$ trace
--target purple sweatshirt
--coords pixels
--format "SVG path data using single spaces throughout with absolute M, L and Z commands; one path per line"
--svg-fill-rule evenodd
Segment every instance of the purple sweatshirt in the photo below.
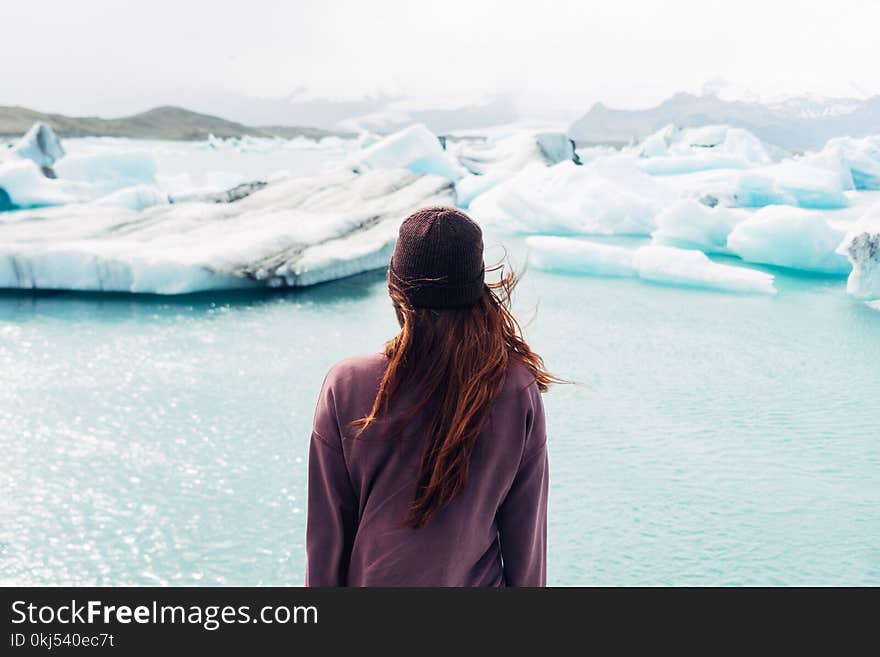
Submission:
M 381 421 L 374 424 L 356 439 L 349 422 L 369 414 L 388 361 L 384 353 L 348 358 L 334 365 L 326 376 L 317 405 L 310 448 L 308 503 L 306 586 L 544 586 L 546 581 L 546 515 L 548 484 L 548 466 L 545 439 L 545 422 L 541 395 L 530 372 L 520 363 L 512 364 L 472 453 L 467 485 L 458 496 L 419 530 L 400 526 L 414 497 L 424 439 L 418 430 L 430 409 L 423 409 L 396 440 L 381 436 Z M 388 420 L 415 401 L 414 395 L 406 393 L 393 401 Z

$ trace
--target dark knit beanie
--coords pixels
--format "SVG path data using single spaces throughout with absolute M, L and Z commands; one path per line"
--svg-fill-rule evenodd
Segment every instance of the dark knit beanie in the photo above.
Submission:
M 399 235 L 389 268 L 389 279 L 399 286 L 411 304 L 416 307 L 443 308 L 459 307 L 475 304 L 481 297 L 484 285 L 483 241 L 481 228 L 464 213 L 452 207 L 435 206 L 421 209 L 408 217 L 400 226 Z

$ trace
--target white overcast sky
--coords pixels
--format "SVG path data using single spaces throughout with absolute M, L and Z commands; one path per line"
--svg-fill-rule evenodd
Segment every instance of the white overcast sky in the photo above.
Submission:
M 619 107 L 651 106 L 679 89 L 698 92 L 707 80 L 721 77 L 735 87 L 767 98 L 809 92 L 829 96 L 862 96 L 880 93 L 879 1 L 746 0 L 584 1 L 398 0 L 372 1 L 179 0 L 0 0 L 0 104 L 26 105 L 40 110 L 117 115 L 187 98 L 223 93 L 276 98 L 304 86 L 317 96 L 354 97 L 379 91 L 400 93 L 430 101 L 508 92 L 530 114 L 563 111 L 577 117 L 597 100 Z

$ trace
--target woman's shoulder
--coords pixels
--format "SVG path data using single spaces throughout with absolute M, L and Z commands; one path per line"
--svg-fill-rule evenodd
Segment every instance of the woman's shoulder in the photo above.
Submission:
M 381 378 L 387 366 L 388 359 L 382 351 L 373 353 L 356 355 L 347 357 L 335 362 L 329 369 L 326 376 L 325 384 L 348 384 L 366 379 Z
M 502 394 L 513 395 L 530 395 L 539 393 L 537 382 L 533 371 L 527 366 L 519 360 L 511 359 L 509 363 L 504 383 L 502 389 Z

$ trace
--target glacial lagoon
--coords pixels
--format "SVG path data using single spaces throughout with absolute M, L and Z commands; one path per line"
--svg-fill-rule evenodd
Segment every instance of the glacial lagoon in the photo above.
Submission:
M 774 297 L 738 295 L 647 284 L 631 279 L 584 278 L 530 270 L 517 293 L 515 307 L 528 322 L 527 335 L 552 370 L 579 383 L 557 387 L 545 396 L 552 472 L 549 526 L 549 582 L 556 585 L 775 584 L 880 584 L 880 442 L 878 438 L 880 315 L 845 296 L 841 279 L 775 272 L 779 294 Z M 209 293 L 178 298 L 19 292 L 0 294 L 0 528 L 0 580 L 18 584 L 164 584 L 294 585 L 303 583 L 307 449 L 314 402 L 326 367 L 345 355 L 377 349 L 396 329 L 380 271 L 290 292 Z
M 880 313 L 849 294 L 833 252 L 781 253 L 782 262 L 815 264 L 824 273 L 772 266 L 712 253 L 684 274 L 664 260 L 646 275 L 606 271 L 603 259 L 559 266 L 565 253 L 586 254 L 634 254 L 650 244 L 649 238 L 616 235 L 545 253 L 527 269 L 514 304 L 531 344 L 552 371 L 577 383 L 555 387 L 545 396 L 551 464 L 548 575 L 552 585 L 880 585 L 880 371 Z M 381 270 L 292 290 L 207 291 L 176 296 L 39 290 L 0 291 L 0 583 L 27 585 L 63 584 L 296 585 L 303 582 L 308 437 L 316 396 L 327 367 L 349 354 L 377 350 L 397 329 Z M 502 215 L 486 223 L 487 261 L 502 257 L 502 244 L 517 269 L 526 263 L 527 238 L 507 215 L 513 207 L 520 219 L 555 217 L 530 231 L 575 240 L 588 227 L 571 224 L 585 208 L 608 225 L 622 216 L 636 225 L 652 216 L 651 188 L 627 192 L 627 180 L 578 180 L 581 170 L 563 171 L 550 190 L 587 189 L 578 209 L 546 193 L 545 174 L 535 168 L 515 185 L 501 183 L 490 197 L 477 188 L 474 210 Z M 288 175 L 308 175 L 350 156 L 347 147 L 261 151 L 236 148 L 213 155 L 201 145 L 159 144 L 159 184 L 170 193 L 233 183 L 285 169 Z M 665 226 L 673 237 L 685 228 L 708 252 L 715 228 L 688 213 Z M 735 268 L 759 283 L 759 294 L 706 288 L 700 282 L 741 279 L 716 266 Z M 760 255 L 765 244 L 767 221 L 741 231 L 741 243 Z M 117 149 L 113 141 L 71 140 L 69 153 Z M 867 209 L 872 191 L 848 200 L 830 188 L 825 198 Z M 806 236 L 802 243 L 823 245 L 838 229 L 822 219 L 816 241 Z M 813 199 L 799 179 L 790 191 L 775 183 L 771 191 Z

